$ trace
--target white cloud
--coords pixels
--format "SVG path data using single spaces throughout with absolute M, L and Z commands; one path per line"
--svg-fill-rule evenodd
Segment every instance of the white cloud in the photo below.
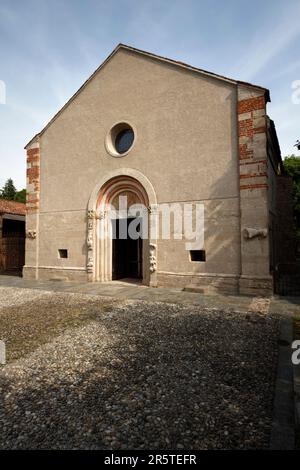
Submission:
M 243 49 L 243 59 L 235 66 L 233 74 L 238 78 L 250 81 L 265 67 L 269 64 L 270 61 L 285 50 L 300 34 L 300 24 L 299 20 L 300 14 L 300 5 L 298 1 L 288 8 L 286 8 L 287 2 L 283 11 L 279 12 L 277 18 L 272 16 L 272 20 L 268 23 L 264 22 L 261 28 L 254 36 L 252 42 Z

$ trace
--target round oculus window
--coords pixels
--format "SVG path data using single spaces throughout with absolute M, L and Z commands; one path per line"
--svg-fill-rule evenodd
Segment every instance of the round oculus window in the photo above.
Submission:
M 123 154 L 128 151 L 131 147 L 133 143 L 134 139 L 134 134 L 132 129 L 130 128 L 129 128 L 121 130 L 116 136 L 115 141 L 115 147 L 116 151 L 120 154 Z
M 120 122 L 111 128 L 106 137 L 105 141 L 105 145 L 107 150 L 112 156 L 117 157 L 125 156 L 129 152 L 133 146 L 135 141 L 135 133 L 132 127 L 128 123 L 124 122 Z

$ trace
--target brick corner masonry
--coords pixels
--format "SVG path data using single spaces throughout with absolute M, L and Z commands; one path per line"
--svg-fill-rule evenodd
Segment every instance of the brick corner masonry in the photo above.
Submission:
M 268 176 L 267 172 L 266 135 L 266 102 L 264 96 L 259 96 L 246 99 L 239 101 L 237 106 L 238 118 L 239 149 L 240 167 L 240 191 L 268 188 L 267 180 Z
M 39 147 L 35 147 L 27 150 L 27 186 L 26 209 L 26 213 L 35 213 L 39 208 L 39 202 L 40 180 L 40 151 Z

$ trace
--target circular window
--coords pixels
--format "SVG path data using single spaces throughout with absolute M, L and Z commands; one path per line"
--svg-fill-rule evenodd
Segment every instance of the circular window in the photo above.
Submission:
M 134 139 L 134 134 L 132 129 L 125 129 L 123 130 L 117 134 L 115 141 L 115 147 L 118 153 L 122 154 L 128 151 L 131 147 L 133 143 Z
M 123 122 L 115 125 L 109 132 L 106 138 L 105 143 L 106 148 L 109 153 L 113 156 L 117 157 L 126 155 L 129 152 L 133 145 L 135 140 L 135 134 L 133 128 L 128 124 Z

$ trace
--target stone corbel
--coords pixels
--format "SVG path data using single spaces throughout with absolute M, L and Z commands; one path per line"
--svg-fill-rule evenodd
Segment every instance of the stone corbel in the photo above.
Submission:
M 30 239 L 36 239 L 37 234 L 36 230 L 27 230 L 26 235 L 27 238 Z
M 259 239 L 268 237 L 267 236 L 268 230 L 266 229 L 247 228 L 246 228 L 244 228 L 243 233 L 244 239 L 249 240 L 255 238 L 259 238 Z

